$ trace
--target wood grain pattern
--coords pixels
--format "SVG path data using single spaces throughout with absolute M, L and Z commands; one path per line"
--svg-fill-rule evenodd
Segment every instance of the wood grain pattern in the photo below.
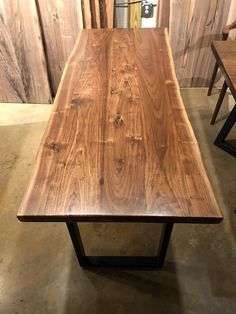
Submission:
M 114 24 L 115 8 L 115 0 L 106 0 L 106 7 L 107 23 L 107 28 L 113 28 L 115 23 Z
M 1 92 L 0 97 L 2 102 L 7 97 L 7 101 L 39 103 L 48 103 L 51 99 L 51 94 L 49 86 L 47 72 L 45 64 L 45 57 L 43 49 L 35 2 L 31 1 L 6 0 L 0 2 L 1 27 L 0 31 L 2 35 L 1 46 L 3 49 L 3 53 L 1 56 Z
M 3 14 L 4 7 L 1 7 L 2 18 L 0 18 L 0 51 L 1 49 L 0 58 L 0 98 L 2 102 L 9 102 L 13 101 L 17 103 L 20 102 L 26 102 L 27 100 L 23 83 L 15 52 L 14 48 L 9 31 L 4 22 L 5 17 Z
M 76 45 L 65 70 L 55 102 L 48 127 L 39 151 L 35 170 L 17 217 L 23 221 L 135 221 L 216 223 L 222 221 L 222 215 L 219 209 L 203 165 L 198 145 L 194 135 L 183 105 L 174 71 L 167 32 L 162 29 L 116 29 L 111 30 L 85 30 L 81 31 Z
M 92 27 L 92 21 L 90 5 L 90 0 L 81 0 L 81 4 L 83 19 L 83 27 L 89 29 Z
M 100 11 L 101 27 L 104 28 L 113 28 L 114 24 L 114 13 L 115 7 L 114 9 L 115 1 L 113 0 L 99 0 L 100 7 Z
M 81 7 L 81 0 L 50 0 L 52 1 L 37 0 L 42 21 L 42 25 L 46 43 L 46 49 L 49 65 L 50 77 L 51 75 L 53 93 L 55 94 L 57 90 L 65 65 L 73 49 L 77 36 L 78 32 L 83 26 Z
M 141 26 L 141 3 L 137 3 L 133 4 L 130 4 L 128 8 L 129 24 L 129 28 L 140 28 Z M 130 1 L 128 2 L 132 2 L 134 1 Z
M 158 5 L 158 11 L 157 18 L 158 18 L 157 22 L 157 26 L 160 27 L 167 27 L 165 28 L 169 29 L 170 17 L 170 1 L 172 0 L 159 0 Z
M 221 38 L 222 29 L 227 23 L 227 19 L 230 7 L 230 0 L 209 1 L 201 0 L 170 0 L 170 23 L 169 28 L 170 40 L 172 48 L 177 78 L 181 87 L 200 87 L 208 86 L 214 66 L 214 59 L 212 56 L 210 48 L 213 40 Z
M 100 10 L 99 0 L 90 0 L 91 15 L 92 23 L 92 28 L 99 28 L 101 27 Z
M 236 101 L 236 57 L 235 59 L 236 53 L 236 42 L 234 41 L 214 41 L 212 46 L 212 50 L 217 61 L 217 63 L 220 67 L 221 70 L 234 98 Z

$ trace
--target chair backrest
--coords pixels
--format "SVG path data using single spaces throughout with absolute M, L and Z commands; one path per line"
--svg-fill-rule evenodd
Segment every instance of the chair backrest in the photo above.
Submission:
M 234 22 L 230 24 L 225 26 L 222 31 L 222 40 L 227 40 L 230 32 L 231 30 L 236 29 L 236 19 Z

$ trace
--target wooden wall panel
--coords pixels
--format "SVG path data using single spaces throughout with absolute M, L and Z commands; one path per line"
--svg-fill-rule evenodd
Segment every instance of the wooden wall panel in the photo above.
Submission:
M 115 4 L 115 0 L 82 0 L 82 4 L 83 20 L 84 28 L 113 28 L 114 24 Z
M 83 26 L 80 0 L 54 0 L 48 1 L 42 0 L 38 0 L 39 14 L 42 21 L 42 28 L 44 35 L 46 46 L 45 48 L 48 59 L 50 75 L 53 93 L 55 95 L 66 63 L 76 40 L 78 32 Z
M 169 29 L 170 10 L 170 1 L 172 0 L 159 0 L 158 7 L 158 13 L 157 15 L 158 19 L 157 23 L 158 27 L 165 27 Z
M 129 28 L 140 28 L 141 26 L 141 3 L 137 3 L 129 5 L 128 9 L 129 13 Z M 134 0 L 130 1 L 128 2 L 134 2 L 132 1 Z
M 0 28 L 1 42 L 0 42 L 2 54 L 0 60 L 1 63 L 0 68 L 1 72 L 0 79 L 0 97 L 1 101 L 18 102 L 43 103 L 47 103 L 51 101 L 51 94 L 49 86 L 47 72 L 45 64 L 45 58 L 42 43 L 41 36 L 36 7 L 34 1 L 14 0 L 0 0 L 0 9 L 1 23 Z
M 115 4 L 115 0 L 106 0 L 106 11 L 107 19 L 107 23 L 106 27 L 109 28 L 113 28 L 114 24 L 114 13 L 115 7 L 114 9 Z
M 88 29 L 92 28 L 92 21 L 90 5 L 90 0 L 81 0 L 82 13 L 83 17 L 83 26 L 84 28 L 88 28 Z
M 210 46 L 213 40 L 219 38 L 221 33 L 222 27 L 226 24 L 231 1 L 229 0 L 208 1 L 202 0 L 170 0 L 170 22 L 169 26 L 170 40 L 172 48 L 175 66 L 177 77 L 181 87 L 201 87 L 208 86 L 215 60 L 212 55 Z
M 100 28 L 101 26 L 100 9 L 99 0 L 90 0 L 90 6 L 91 16 L 91 20 L 92 28 Z
M 82 27 L 87 28 L 114 27 L 114 0 L 29 0 L 0 0 L 0 102 L 18 102 L 47 103 L 51 101 L 52 92 L 55 94 L 66 62 L 75 42 L 78 31 Z M 214 62 L 210 47 L 212 40 L 219 38 L 222 28 L 227 22 L 227 18 L 236 18 L 235 11 L 236 0 L 219 0 L 215 1 L 195 0 L 159 0 L 159 15 L 158 26 L 169 27 L 169 30 L 177 76 L 181 87 L 208 86 Z M 46 39 L 42 43 L 42 37 Z
M 115 7 L 114 9 L 115 4 L 115 0 L 99 0 L 100 8 L 100 12 L 101 28 L 113 28 L 114 24 L 114 13 Z
M 0 57 L 0 98 L 1 102 L 26 102 L 27 100 L 22 79 L 15 52 L 14 46 L 13 46 L 11 38 L 9 31 L 4 23 L 6 18 L 5 14 L 5 9 L 0 1 L 0 10 L 1 14 L 0 23 L 0 52 L 1 50 Z

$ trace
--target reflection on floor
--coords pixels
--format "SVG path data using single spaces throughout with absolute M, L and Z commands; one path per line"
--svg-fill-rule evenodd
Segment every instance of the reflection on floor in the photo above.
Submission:
M 236 313 L 236 189 L 235 179 L 236 175 L 235 159 L 212 144 L 224 120 L 227 109 L 228 97 L 219 116 L 220 121 L 213 126 L 209 124 L 218 93 L 206 98 L 206 89 L 185 89 L 182 93 L 186 108 L 201 149 L 204 160 L 217 197 L 225 217 L 223 223 L 219 225 L 175 225 L 165 267 L 162 271 L 133 271 L 112 269 L 84 270 L 79 267 L 65 225 L 59 224 L 20 223 L 16 218 L 16 213 L 30 177 L 38 146 L 46 126 L 51 107 L 47 105 L 15 105 L 9 104 L 0 106 L 0 277 L 0 313 L 58 313 L 90 313 L 147 313 L 172 313 L 231 314 Z M 86 247 L 91 253 L 98 254 L 105 248 L 107 253 L 153 254 L 157 246 L 160 226 L 139 224 L 125 225 L 86 224 L 81 227 Z

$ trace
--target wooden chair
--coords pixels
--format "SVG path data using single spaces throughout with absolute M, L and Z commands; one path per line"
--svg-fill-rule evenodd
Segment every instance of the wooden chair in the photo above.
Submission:
M 217 102 L 211 121 L 211 124 L 214 124 L 219 111 L 221 106 L 226 92 L 228 87 L 228 86 L 225 80 L 224 82 Z M 222 40 L 227 40 L 230 32 L 232 29 L 236 29 L 236 19 L 232 24 L 225 26 L 222 31 Z M 213 72 L 209 87 L 207 96 L 210 96 L 212 91 L 213 86 L 214 84 L 218 69 L 219 65 L 218 67 L 217 61 L 216 63 Z

